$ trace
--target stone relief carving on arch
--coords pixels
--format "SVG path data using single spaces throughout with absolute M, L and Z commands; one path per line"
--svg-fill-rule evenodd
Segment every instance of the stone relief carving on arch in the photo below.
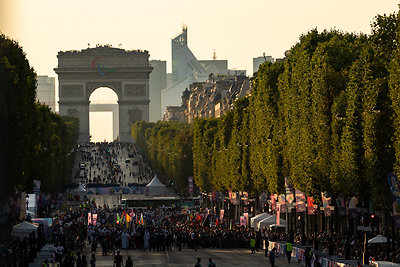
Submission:
M 65 97 L 82 97 L 83 95 L 83 86 L 81 85 L 63 85 L 62 88 L 62 96 Z
M 137 121 L 141 121 L 142 119 L 143 113 L 140 109 L 136 108 L 132 109 L 130 109 L 128 110 L 129 120 L 130 123 L 133 123 Z
M 145 97 L 146 95 L 146 85 L 144 84 L 127 84 L 129 85 L 125 85 L 125 96 L 130 97 Z
M 79 117 L 79 111 L 76 109 L 71 108 L 67 110 L 67 115 L 70 116 Z

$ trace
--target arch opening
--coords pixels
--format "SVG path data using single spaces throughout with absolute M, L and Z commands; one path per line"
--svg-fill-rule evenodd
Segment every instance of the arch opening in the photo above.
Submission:
M 99 87 L 93 91 L 90 95 L 89 100 L 89 125 L 90 141 L 93 142 L 111 142 L 118 139 L 119 133 L 119 117 L 118 96 L 112 88 L 106 87 Z

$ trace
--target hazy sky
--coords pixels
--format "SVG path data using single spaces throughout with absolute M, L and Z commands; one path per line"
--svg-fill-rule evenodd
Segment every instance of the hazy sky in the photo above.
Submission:
M 0 30 L 18 41 L 24 49 L 31 64 L 39 75 L 57 76 L 52 69 L 57 65 L 57 53 L 61 50 L 78 50 L 87 48 L 89 42 L 93 48 L 97 44 L 111 44 L 117 48 L 120 43 L 124 49 L 143 49 L 149 51 L 151 59 L 167 60 L 169 72 L 171 61 L 171 38 L 181 32 L 182 24 L 188 25 L 188 41 L 190 49 L 198 59 L 211 59 L 215 48 L 218 59 L 228 59 L 228 68 L 246 69 L 248 74 L 252 75 L 252 57 L 261 56 L 263 52 L 276 58 L 283 57 L 285 51 L 297 42 L 300 35 L 317 26 L 319 30 L 335 28 L 344 31 L 370 33 L 370 21 L 378 14 L 398 12 L 398 0 L 302 0 L 249 0 L 245 1 L 231 0 L 142 0 L 107 0 L 0 0 Z

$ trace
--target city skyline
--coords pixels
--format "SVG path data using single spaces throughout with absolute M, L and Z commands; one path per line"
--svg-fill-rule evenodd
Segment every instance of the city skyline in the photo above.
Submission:
M 167 70 L 171 73 L 171 54 L 170 39 L 179 33 L 183 24 L 189 27 L 189 45 L 194 54 L 200 59 L 211 59 L 215 49 L 218 59 L 228 59 L 230 68 L 247 70 L 248 75 L 252 75 L 252 58 L 261 56 L 263 52 L 275 58 L 284 57 L 284 52 L 296 44 L 301 35 L 316 27 L 320 30 L 336 28 L 347 32 L 370 33 L 370 23 L 376 15 L 397 12 L 398 1 L 388 0 L 378 2 L 372 1 L 336 1 L 332 3 L 317 1 L 296 2 L 286 1 L 275 2 L 257 0 L 246 2 L 245 6 L 239 1 L 204 1 L 200 2 L 175 0 L 167 1 L 134 2 L 122 0 L 114 4 L 104 0 L 83 2 L 76 0 L 61 3 L 48 0 L 37 1 L 19 0 L 0 0 L 0 20 L 2 32 L 17 40 L 24 49 L 31 64 L 39 75 L 55 76 L 53 69 L 57 63 L 56 52 L 64 50 L 80 50 L 98 44 L 109 44 L 126 49 L 141 49 L 150 51 L 150 59 L 167 60 Z
M 198 59 L 212 59 L 214 50 L 218 59 L 228 60 L 230 69 L 245 69 L 250 77 L 253 73 L 252 64 L 253 58 L 261 56 L 264 52 L 274 58 L 283 58 L 285 52 L 298 42 L 299 37 L 316 27 L 319 31 L 332 29 L 360 33 L 370 33 L 370 24 L 376 15 L 388 14 L 398 11 L 398 1 L 388 0 L 378 2 L 372 1 L 337 1 L 330 3 L 313 0 L 301 2 L 282 1 L 278 2 L 255 0 L 244 3 L 240 1 L 204 1 L 200 2 L 175 0 L 165 1 L 154 0 L 145 2 L 121 0 L 113 4 L 106 0 L 86 1 L 71 0 L 67 2 L 15 0 L 0 0 L 0 31 L 18 41 L 24 50 L 31 65 L 39 75 L 46 75 L 56 78 L 56 100 L 58 96 L 58 78 L 53 70 L 57 65 L 57 52 L 68 50 L 81 50 L 101 44 L 107 44 L 125 49 L 140 49 L 149 51 L 150 60 L 167 60 L 167 73 L 172 72 L 171 61 L 171 39 L 180 33 L 183 25 L 188 27 L 188 46 Z M 99 119 L 96 128 L 104 132 L 109 131 L 100 123 L 109 118 L 109 114 L 103 119 Z M 108 94 L 103 94 L 103 98 L 107 98 Z

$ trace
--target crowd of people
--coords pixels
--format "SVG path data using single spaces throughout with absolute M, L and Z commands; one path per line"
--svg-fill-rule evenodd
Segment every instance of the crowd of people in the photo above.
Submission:
M 150 164 L 143 155 L 142 151 L 132 144 L 116 142 L 110 143 L 87 143 L 80 145 L 78 151 L 81 155 L 77 159 L 73 177 L 75 181 L 85 184 L 92 183 L 113 184 L 118 183 L 128 188 L 129 184 L 149 182 L 154 175 L 154 171 L 150 168 Z
M 344 236 L 339 233 L 321 232 L 302 235 L 299 231 L 290 233 L 261 229 L 257 231 L 252 228 L 243 226 L 232 220 L 218 218 L 204 210 L 188 210 L 182 211 L 179 207 L 144 210 L 140 209 L 123 209 L 119 207 L 99 206 L 96 202 L 86 199 L 73 207 L 64 206 L 63 209 L 53 211 L 53 224 L 47 241 L 54 244 L 53 256 L 46 262 L 57 262 L 62 266 L 96 266 L 96 256 L 113 255 L 116 266 L 121 266 L 123 261 L 118 249 L 135 249 L 148 252 L 192 249 L 197 250 L 205 248 L 247 249 L 253 254 L 257 251 L 263 250 L 268 253 L 268 242 L 289 242 L 307 247 L 306 263 L 310 260 L 307 255 L 311 255 L 311 248 L 341 257 L 360 261 L 362 257 L 364 242 L 361 236 Z M 141 183 L 149 180 L 155 175 L 141 151 L 132 144 L 114 143 L 88 143 L 80 146 L 75 172 L 72 178 L 84 183 L 118 183 L 126 187 L 131 183 Z M 0 266 L 26 266 L 44 243 L 43 232 L 37 238 L 11 239 L 9 243 L 0 245 Z M 400 243 L 394 240 L 391 244 L 371 245 L 367 249 L 372 260 L 382 260 L 400 263 Z M 275 251 L 267 254 L 273 266 L 275 259 Z M 125 262 L 125 267 L 133 266 L 130 256 Z M 211 259 L 208 266 L 215 266 Z M 97 220 L 91 219 L 94 213 Z

